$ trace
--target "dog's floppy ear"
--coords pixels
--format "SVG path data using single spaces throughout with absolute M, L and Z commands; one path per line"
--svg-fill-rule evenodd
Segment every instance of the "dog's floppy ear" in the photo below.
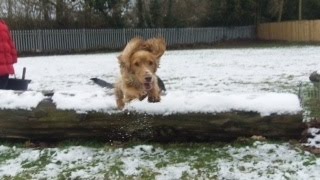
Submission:
M 166 49 L 166 43 L 164 39 L 162 38 L 153 38 L 149 39 L 144 43 L 143 48 L 144 49 L 150 52 L 158 59 L 160 59 L 160 58 L 164 53 Z
M 121 67 L 125 67 L 127 69 L 131 68 L 130 67 L 130 59 L 133 54 L 140 49 L 144 41 L 140 38 L 134 38 L 128 42 L 126 46 L 122 52 L 118 57 L 118 61 Z

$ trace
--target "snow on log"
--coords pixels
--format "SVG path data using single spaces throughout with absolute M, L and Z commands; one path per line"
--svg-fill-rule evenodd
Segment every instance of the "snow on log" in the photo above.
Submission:
M 42 97 L 37 93 L 24 92 L 7 94 L 4 99 L 0 91 L 0 138 L 38 140 L 59 140 L 83 138 L 90 139 L 114 140 L 121 141 L 136 140 L 166 142 L 193 141 L 222 141 L 231 140 L 241 137 L 248 137 L 256 135 L 274 139 L 287 139 L 300 138 L 305 125 L 302 121 L 302 113 L 298 98 L 292 94 L 279 94 L 275 93 L 226 95 L 205 93 L 188 93 L 176 92 L 170 93 L 163 97 L 161 103 L 133 102 L 123 111 L 116 111 L 113 96 L 105 96 L 101 93 L 92 94 L 75 92 L 71 93 L 57 92 L 51 97 Z M 28 96 L 38 97 L 39 103 L 35 103 L 36 100 Z M 19 101 L 15 100 L 15 96 L 19 97 Z M 29 105 L 20 105 L 24 102 Z

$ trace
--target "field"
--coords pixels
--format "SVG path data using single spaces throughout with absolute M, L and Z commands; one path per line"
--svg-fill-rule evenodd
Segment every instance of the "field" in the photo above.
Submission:
M 2 142 L 0 146 L 0 178 L 5 179 L 144 179 L 297 179 L 319 179 L 320 157 L 303 150 L 302 146 L 311 144 L 302 144 L 297 142 L 286 142 L 262 141 L 250 139 L 240 139 L 235 142 L 227 143 L 214 142 L 210 143 L 163 144 L 139 142 L 130 142 L 126 143 L 114 142 L 64 142 L 56 144 L 48 144 L 29 142 L 22 143 Z M 290 47 L 244 48 L 168 51 L 163 56 L 158 75 L 164 80 L 167 90 L 163 103 L 169 104 L 165 108 L 171 109 L 178 105 L 172 102 L 186 102 L 184 97 L 193 98 L 188 105 L 174 109 L 182 112 L 197 108 L 210 106 L 210 111 L 228 110 L 228 107 L 238 107 L 248 109 L 255 109 L 263 115 L 270 113 L 278 113 L 297 110 L 296 106 L 290 107 L 293 103 L 278 105 L 276 100 L 281 99 L 288 100 L 288 94 L 297 99 L 300 84 L 309 84 L 309 75 L 314 71 L 320 71 L 320 46 L 292 46 Z M 109 82 L 115 82 L 119 71 L 116 57 L 118 53 L 104 54 L 71 55 L 57 56 L 29 57 L 20 58 L 15 67 L 17 76 L 21 76 L 23 67 L 27 68 L 26 78 L 32 80 L 24 101 L 17 102 L 17 97 L 9 92 L 0 91 L 0 108 L 33 108 L 42 97 L 38 94 L 43 90 L 54 91 L 57 95 L 54 100 L 60 109 L 75 109 L 81 112 L 93 110 L 115 111 L 115 105 L 112 90 L 100 88 L 89 79 L 96 76 Z M 145 102 L 137 102 L 127 108 L 150 108 L 162 105 L 151 105 Z M 266 99 L 271 94 L 278 94 L 277 99 Z M 265 100 L 270 102 L 268 106 L 261 105 Z M 255 100 L 253 105 L 243 103 Z M 317 146 L 316 140 L 311 145 Z M 209 104 L 209 100 L 216 101 Z M 66 97 L 71 97 L 66 101 Z

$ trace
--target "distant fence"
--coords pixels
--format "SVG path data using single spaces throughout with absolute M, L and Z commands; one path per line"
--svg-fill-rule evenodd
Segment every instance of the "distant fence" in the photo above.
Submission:
M 320 20 L 311 20 L 309 21 L 292 21 L 273 23 L 264 23 L 259 25 L 257 29 L 257 37 L 258 39 L 267 40 L 280 40 L 298 42 L 320 42 Z
M 118 49 L 123 48 L 126 43 L 132 38 L 137 36 L 145 38 L 158 37 L 160 36 L 165 38 L 168 46 L 198 44 L 209 44 L 225 40 L 244 39 L 255 39 L 256 35 L 255 30 L 255 26 L 243 26 L 239 27 L 225 27 L 203 28 L 180 28 L 158 29 L 86 29 L 64 30 L 13 30 L 12 35 L 19 52 L 35 52 L 39 53 L 46 52 L 58 52 L 79 51 L 101 49 Z

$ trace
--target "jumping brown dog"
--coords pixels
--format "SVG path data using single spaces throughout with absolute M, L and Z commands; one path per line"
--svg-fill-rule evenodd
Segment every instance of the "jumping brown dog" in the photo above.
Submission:
M 139 38 L 135 38 L 128 42 L 122 53 L 118 57 L 118 61 L 120 65 L 120 72 L 121 76 L 115 85 L 115 93 L 117 106 L 119 109 L 123 109 L 125 105 L 135 99 L 139 99 L 141 101 L 148 96 L 148 102 L 160 102 L 161 96 L 160 98 L 161 90 L 159 87 L 156 72 L 159 67 L 160 58 L 164 53 L 166 49 L 166 44 L 164 39 L 160 38 L 154 38 L 146 40 Z

